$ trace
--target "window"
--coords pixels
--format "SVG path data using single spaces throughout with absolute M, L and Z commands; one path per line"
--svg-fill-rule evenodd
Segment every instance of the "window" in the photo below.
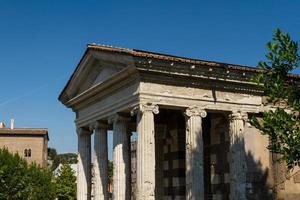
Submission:
M 31 149 L 25 149 L 24 152 L 24 156 L 27 157 L 31 157 Z

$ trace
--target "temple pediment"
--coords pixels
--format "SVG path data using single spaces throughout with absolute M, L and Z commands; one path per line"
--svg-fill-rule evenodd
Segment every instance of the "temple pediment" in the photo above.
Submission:
M 60 94 L 60 99 L 67 101 L 77 96 L 93 87 L 102 83 L 109 79 L 111 77 L 115 75 L 123 69 L 129 66 L 133 63 L 131 59 L 127 56 L 121 55 L 116 55 L 111 52 L 95 51 L 88 48 L 84 55 L 73 74 L 61 95 Z

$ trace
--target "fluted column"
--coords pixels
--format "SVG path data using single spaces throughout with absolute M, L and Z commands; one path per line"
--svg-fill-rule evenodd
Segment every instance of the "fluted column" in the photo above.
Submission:
M 230 144 L 230 200 L 246 200 L 246 174 L 247 170 L 246 165 L 246 158 L 244 138 L 244 133 L 245 121 L 247 118 L 247 114 L 240 112 L 234 112 L 229 115 L 229 120 L 230 124 L 229 128 Z
M 138 198 L 136 199 L 143 200 L 155 200 L 155 142 L 154 119 L 154 114 L 159 114 L 158 106 L 149 103 L 147 104 L 142 104 L 134 109 L 133 113 L 137 113 L 137 132 L 138 136 L 137 141 L 137 188 Z
M 77 130 L 78 140 L 78 161 L 77 182 L 77 200 L 90 200 L 91 198 L 91 132 L 87 129 L 82 128 L 78 128 Z
M 95 152 L 94 161 L 94 200 L 108 200 L 108 154 L 107 133 L 107 128 L 108 128 L 107 124 L 96 122 L 93 128 L 94 128 L 95 131 L 94 136 L 94 148 Z
M 115 115 L 110 121 L 113 121 L 113 167 L 114 165 L 113 174 L 113 200 L 129 200 L 130 198 L 131 185 L 130 176 L 131 171 L 130 166 L 129 144 L 127 132 L 127 124 L 128 118 L 123 117 L 119 115 Z
M 203 156 L 203 152 L 202 119 L 207 115 L 206 111 L 198 107 L 191 107 L 186 109 L 185 115 L 186 117 L 186 200 L 204 200 L 204 175 Z

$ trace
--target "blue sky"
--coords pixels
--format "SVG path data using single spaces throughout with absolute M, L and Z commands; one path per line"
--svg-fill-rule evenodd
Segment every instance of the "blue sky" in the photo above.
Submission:
M 96 43 L 154 51 L 196 58 L 232 63 L 255 66 L 259 60 L 264 58 L 266 42 L 271 39 L 272 31 L 278 27 L 290 33 L 294 39 L 300 40 L 300 1 L 268 1 L 264 0 L 260 1 L 166 1 L 105 1 L 62 1 L 47 0 L 39 1 L 0 1 L 0 84 L 1 88 L 0 97 L 0 120 L 9 124 L 9 118 L 15 118 L 15 127 L 49 127 L 50 139 L 50 146 L 55 148 L 60 152 L 75 152 L 77 148 L 77 140 L 74 123 L 74 114 L 60 103 L 57 98 L 80 59 L 88 43 Z

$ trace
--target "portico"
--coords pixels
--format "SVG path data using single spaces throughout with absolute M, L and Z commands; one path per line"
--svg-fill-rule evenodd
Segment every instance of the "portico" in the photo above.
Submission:
M 76 113 L 76 123 L 78 139 L 78 157 L 77 196 L 78 200 L 100 199 L 107 200 L 108 196 L 108 153 L 107 134 L 108 130 L 113 130 L 113 200 L 130 200 L 131 196 L 130 136 L 132 132 L 137 132 L 137 178 L 136 199 L 141 200 L 168 199 L 185 199 L 189 200 L 220 199 L 242 200 L 246 199 L 247 189 L 247 162 L 244 136 L 248 115 L 259 112 L 263 109 L 261 94 L 256 85 L 250 81 L 253 74 L 257 73 L 257 69 L 241 66 L 190 59 L 141 51 L 97 45 L 89 45 L 83 57 L 59 98 L 64 104 Z M 94 168 L 94 194 L 91 196 L 91 152 L 94 148 L 95 153 Z M 91 146 L 91 137 L 94 133 L 94 144 Z M 224 165 L 220 168 L 220 163 Z

